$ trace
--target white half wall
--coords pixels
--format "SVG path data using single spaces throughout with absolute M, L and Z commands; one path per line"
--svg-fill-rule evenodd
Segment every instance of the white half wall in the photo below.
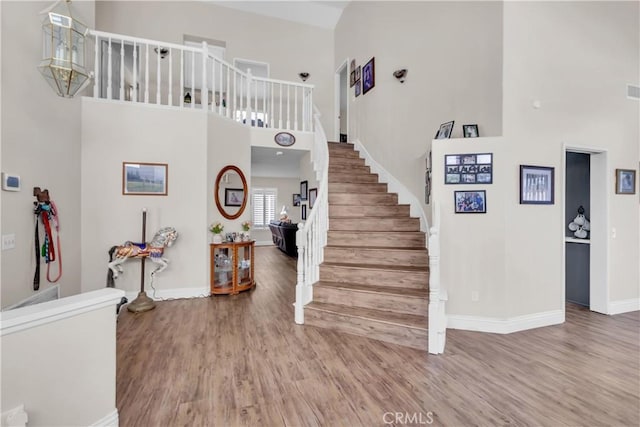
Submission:
M 206 286 L 207 271 L 207 201 L 214 196 L 206 178 L 208 173 L 207 112 L 97 100 L 83 97 L 82 120 L 82 288 L 84 292 L 105 287 L 109 247 L 129 241 L 141 241 L 142 208 L 147 208 L 147 242 L 161 227 L 172 226 L 179 231 L 179 239 L 164 253 L 170 262 L 169 267 L 156 277 L 154 285 L 159 290 L 186 288 L 200 288 Z M 139 196 L 122 194 L 122 164 L 126 162 L 168 163 L 168 196 Z M 125 273 L 116 280 L 116 287 L 128 291 L 140 289 L 140 261 L 129 261 L 123 265 Z M 149 275 L 155 265 L 147 260 L 145 269 L 147 274 L 146 289 L 150 296 Z

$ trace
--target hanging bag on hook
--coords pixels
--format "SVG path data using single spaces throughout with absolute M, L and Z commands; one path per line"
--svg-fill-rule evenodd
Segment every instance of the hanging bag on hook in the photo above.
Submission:
M 38 291 L 40 280 L 40 256 L 44 257 L 47 264 L 47 279 L 50 283 L 54 283 L 58 281 L 62 274 L 61 246 L 60 245 L 58 210 L 54 202 L 50 199 L 48 190 L 41 190 L 40 187 L 34 187 L 33 195 L 38 199 L 35 203 L 34 213 L 36 216 L 34 238 L 36 266 L 33 282 L 33 289 Z M 53 280 L 51 277 L 51 264 L 56 261 L 56 245 L 58 248 L 58 275 Z M 39 220 L 42 221 L 44 232 L 44 238 L 43 245 L 40 247 L 39 230 Z M 53 239 L 52 222 L 55 228 L 56 240 L 55 245 Z

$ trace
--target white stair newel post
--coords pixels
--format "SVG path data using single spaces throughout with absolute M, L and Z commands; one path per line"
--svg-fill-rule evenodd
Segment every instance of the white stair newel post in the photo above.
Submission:
M 206 110 L 208 106 L 208 95 L 207 72 L 208 48 L 207 42 L 203 40 L 202 45 L 202 50 L 201 54 L 202 60 L 202 76 L 201 99 L 201 103 L 203 110 L 207 111 Z
M 100 94 L 99 92 L 100 70 L 99 64 L 100 64 L 99 60 L 100 44 L 100 38 L 96 35 L 95 43 L 94 62 L 94 71 L 95 69 L 94 78 L 94 98 L 98 98 Z
M 124 40 L 121 40 L 120 59 L 120 79 L 119 86 L 120 84 L 119 91 L 119 100 L 123 101 L 124 99 L 124 45 Z
M 305 285 L 304 258 L 306 246 L 306 236 L 303 228 L 303 224 L 299 222 L 296 234 L 296 243 L 298 252 L 297 267 L 296 301 L 295 302 L 295 322 L 298 324 L 304 324 L 304 302 L 303 302 L 305 291 Z
M 439 204 L 434 201 L 434 224 L 429 231 L 429 297 L 428 316 L 429 320 L 428 347 L 429 353 L 436 354 L 443 353 L 446 330 L 446 322 L 443 299 L 441 296 L 440 265 L 440 245 L 439 228 L 440 224 L 439 215 Z
M 246 121 L 249 126 L 253 125 L 252 124 L 251 107 L 251 86 L 253 82 L 253 78 L 252 76 L 251 69 L 247 69 L 247 82 L 246 89 L 247 87 L 246 102 Z
M 108 41 L 108 54 L 107 81 L 107 99 L 110 100 L 112 99 L 112 45 L 111 38 L 109 38 Z

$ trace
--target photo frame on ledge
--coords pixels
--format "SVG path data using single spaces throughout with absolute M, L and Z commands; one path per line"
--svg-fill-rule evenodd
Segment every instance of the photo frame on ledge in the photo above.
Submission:
M 554 204 L 554 167 L 548 167 L 524 165 L 520 165 L 520 204 Z
M 616 169 L 616 194 L 631 194 L 631 195 L 636 193 L 636 170 L 620 169 Z
M 145 163 L 123 162 L 122 173 L 122 195 L 145 195 L 166 196 L 168 193 L 168 164 L 162 163 Z
M 451 137 L 452 131 L 454 125 L 454 121 L 452 121 L 441 124 L 439 129 L 436 134 L 435 139 L 448 139 Z
M 463 127 L 463 137 L 466 138 L 475 138 L 479 137 L 478 125 L 476 124 L 464 124 Z

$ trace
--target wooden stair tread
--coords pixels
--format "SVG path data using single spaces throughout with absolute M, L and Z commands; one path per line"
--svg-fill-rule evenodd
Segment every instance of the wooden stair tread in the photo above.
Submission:
M 427 250 L 427 248 L 425 247 L 407 246 L 409 247 L 401 246 L 366 246 L 365 249 L 375 250 L 392 251 L 396 250 L 407 251 L 416 251 Z M 361 246 L 336 245 L 326 245 L 325 248 L 329 248 L 348 249 L 359 250 L 364 248 Z M 410 232 L 402 232 L 405 233 L 412 233 Z
M 428 321 L 426 316 L 422 316 L 384 311 L 372 309 L 317 302 L 315 301 L 306 305 L 304 309 L 310 309 L 332 313 L 344 316 L 349 316 L 384 323 L 422 330 L 428 330 Z
M 401 287 L 394 288 L 386 286 L 360 285 L 362 284 L 339 282 L 320 281 L 313 285 L 315 287 L 322 286 L 320 287 L 335 288 L 343 288 L 356 291 L 380 294 L 399 295 L 412 298 L 428 298 L 429 294 L 429 291 L 425 289 L 407 288 L 399 288 Z
M 353 268 L 371 270 L 378 270 L 399 271 L 422 272 L 429 271 L 428 267 L 419 266 L 419 267 L 407 265 L 403 265 L 391 266 L 375 264 L 355 264 L 345 263 L 325 262 L 321 265 Z

